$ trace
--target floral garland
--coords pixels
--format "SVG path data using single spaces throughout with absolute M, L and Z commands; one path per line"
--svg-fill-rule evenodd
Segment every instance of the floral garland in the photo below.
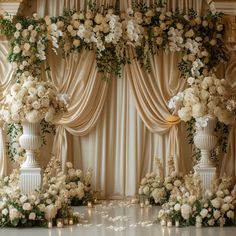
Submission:
M 79 220 L 79 215 L 77 212 L 73 213 L 73 210 L 69 207 L 70 201 L 74 196 L 73 192 L 76 188 L 68 183 L 68 179 L 71 179 L 71 175 L 68 176 L 62 173 L 60 161 L 53 157 L 48 164 L 43 175 L 43 181 L 41 189 L 39 189 L 27 195 L 21 194 L 19 186 L 19 170 L 15 169 L 11 175 L 0 180 L 0 226 L 22 227 L 43 226 L 47 226 L 48 222 L 54 222 L 56 218 L 73 218 L 75 223 Z M 92 175 L 88 173 L 86 181 L 90 181 Z M 77 172 L 82 172 L 78 170 L 74 170 Z M 91 187 L 90 192 L 92 193 Z
M 83 12 L 70 11 L 61 16 L 40 18 L 35 14 L 31 17 L 25 17 L 17 16 L 12 18 L 8 16 L 4 17 L 0 20 L 1 32 L 6 35 L 10 42 L 11 48 L 8 58 L 16 70 L 16 75 L 36 76 L 41 75 L 42 68 L 49 69 L 43 62 L 46 60 L 48 49 L 51 45 L 56 53 L 60 47 L 60 52 L 64 55 L 80 52 L 83 48 L 96 51 L 98 69 L 107 78 L 113 73 L 120 74 L 121 66 L 126 63 L 131 61 L 128 51 L 131 46 L 136 50 L 136 57 L 145 68 L 150 70 L 149 56 L 158 52 L 159 48 L 169 52 L 182 52 L 182 59 L 179 66 L 182 75 L 186 77 L 194 75 L 194 66 L 199 58 L 204 64 L 202 71 L 208 71 L 221 62 L 227 59 L 223 45 L 223 26 L 221 22 L 222 13 L 216 13 L 208 12 L 205 16 L 199 17 L 192 9 L 186 14 L 178 10 L 174 12 L 169 11 L 165 12 L 165 7 L 160 1 L 150 7 L 140 4 L 133 5 L 133 9 L 129 7 L 126 12 L 121 12 L 118 15 L 116 10 L 111 8 L 102 10 L 96 7 Z

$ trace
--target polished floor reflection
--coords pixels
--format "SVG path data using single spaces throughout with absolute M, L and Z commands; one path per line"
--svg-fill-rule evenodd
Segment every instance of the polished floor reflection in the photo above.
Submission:
M 209 236 L 214 235 L 227 236 L 236 235 L 236 227 L 227 227 L 221 228 L 219 227 L 205 228 L 185 227 L 187 228 L 162 227 L 158 224 L 153 224 L 153 221 L 157 214 L 160 208 L 158 207 L 150 207 L 146 206 L 143 208 L 136 204 L 132 204 L 128 202 L 114 201 L 108 201 L 94 207 L 95 208 L 79 207 L 75 208 L 75 210 L 80 212 L 84 216 L 84 220 L 79 225 L 69 226 L 59 229 L 55 227 L 51 229 L 41 228 L 19 229 L 5 228 L 0 230 L 0 236 L 28 236 L 26 235 L 35 236 L 68 236 L 72 235 L 91 236 L 108 236 L 112 235 L 116 236 L 149 236 L 153 235 L 157 236 L 161 235 L 168 236 L 178 235 L 185 236 L 189 235 L 194 236 Z

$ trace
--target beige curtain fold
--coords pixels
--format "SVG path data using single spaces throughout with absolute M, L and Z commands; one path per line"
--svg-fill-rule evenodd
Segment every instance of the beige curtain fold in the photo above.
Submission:
M 180 59 L 179 55 L 174 53 L 166 53 L 160 50 L 159 54 L 151 57 L 151 65 L 152 69 L 151 73 L 148 73 L 142 68 L 137 60 L 133 60 L 132 63 L 126 66 L 127 79 L 129 80 L 131 86 L 131 90 L 134 97 L 136 106 L 142 119 L 151 132 L 161 134 L 167 133 L 169 131 L 168 139 L 169 155 L 175 156 L 175 161 L 176 169 L 180 171 L 185 171 L 181 167 L 179 158 L 181 158 L 180 153 L 180 146 L 179 142 L 180 138 L 180 134 L 178 131 L 178 125 L 180 122 L 179 118 L 171 114 L 167 106 L 168 100 L 179 91 L 181 91 L 185 86 L 185 80 L 181 80 L 178 69 L 178 63 Z M 133 50 L 129 53 L 134 56 Z
M 228 140 L 228 149 L 227 153 L 223 156 L 221 163 L 219 167 L 221 176 L 225 173 L 232 176 L 236 176 L 236 129 L 236 125 L 235 124 L 230 127 L 230 131 Z M 227 64 L 223 69 L 224 75 L 225 77 L 228 81 L 232 87 L 235 94 L 236 94 L 236 51 L 230 48 L 229 47 L 230 53 L 230 59 Z
M 1 40 L 0 43 L 0 99 L 1 103 L 5 98 L 4 93 L 9 87 L 11 83 L 11 79 L 13 74 L 12 66 L 10 64 L 7 60 L 8 51 L 9 49 L 8 42 L 6 41 Z M 6 143 L 6 135 L 2 128 L 3 122 L 0 122 L 0 171 L 0 176 L 3 176 L 7 174 L 7 164 L 9 161 L 7 156 Z
M 48 60 L 51 69 L 50 76 L 59 93 L 66 93 L 70 98 L 69 110 L 57 124 L 58 126 L 54 140 L 53 149 L 52 153 L 59 158 L 65 163 L 67 159 L 67 145 L 66 130 L 73 135 L 82 136 L 88 134 L 95 125 L 102 111 L 104 103 L 106 99 L 108 84 L 107 82 L 103 80 L 97 71 L 95 53 L 96 52 L 83 50 L 80 54 L 73 54 L 63 59 L 52 52 L 49 53 Z

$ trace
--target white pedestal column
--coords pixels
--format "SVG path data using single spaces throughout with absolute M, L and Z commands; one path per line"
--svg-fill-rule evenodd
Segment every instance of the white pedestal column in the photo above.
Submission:
M 39 163 L 37 162 L 35 154 L 35 150 L 39 149 L 41 146 L 40 125 L 39 123 L 23 123 L 23 133 L 21 137 L 20 135 L 19 141 L 20 145 L 26 150 L 26 158 L 25 162 L 21 165 L 20 174 L 20 188 L 22 193 L 25 194 L 32 192 L 37 189 L 41 186 L 41 169 Z
M 216 119 L 214 119 L 210 117 L 208 121 L 208 123 L 206 127 L 197 129 L 197 130 L 196 134 L 194 138 L 194 142 L 195 146 L 201 150 L 201 158 L 199 164 L 194 167 L 195 172 L 199 174 L 201 178 L 203 186 L 203 190 L 210 189 L 211 187 L 212 181 L 216 173 L 216 169 L 212 163 L 210 158 L 211 156 L 211 151 L 215 146 L 217 142 L 217 138 L 214 134 L 214 130 L 216 126 Z

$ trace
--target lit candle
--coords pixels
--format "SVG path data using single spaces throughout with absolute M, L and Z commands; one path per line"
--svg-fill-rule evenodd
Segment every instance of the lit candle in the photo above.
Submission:
M 69 218 L 69 225 L 73 225 L 74 224 L 73 219 L 74 218 Z
M 172 227 L 172 221 L 169 220 L 167 223 L 168 228 L 169 227 Z
M 144 203 L 142 202 L 140 202 L 140 207 L 143 208 L 144 207 Z
M 197 228 L 201 228 L 202 227 L 202 223 L 200 222 L 196 222 L 196 226 Z
M 52 226 L 52 221 L 50 219 L 48 222 L 48 228 L 52 228 L 53 224 Z
M 87 206 L 90 208 L 92 208 L 92 202 L 89 201 Z
M 62 228 L 63 226 L 63 219 L 62 218 L 58 218 L 57 221 L 57 226 L 58 228 Z
M 178 227 L 180 226 L 179 221 L 177 219 L 175 222 L 175 226 Z
M 163 220 L 161 220 L 161 226 L 166 226 L 166 222 L 163 218 Z

